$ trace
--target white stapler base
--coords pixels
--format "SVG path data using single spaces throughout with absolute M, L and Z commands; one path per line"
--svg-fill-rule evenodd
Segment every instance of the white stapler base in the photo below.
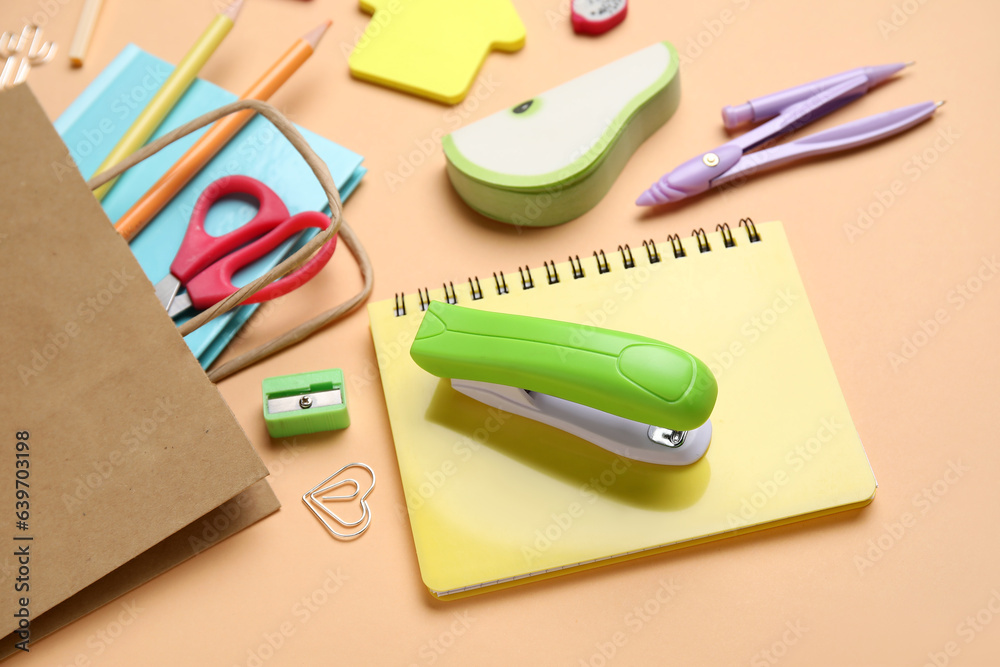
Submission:
M 712 430 L 710 421 L 697 428 L 685 433 L 684 443 L 672 448 L 649 439 L 649 425 L 641 423 L 554 396 L 503 385 L 472 381 L 451 379 L 453 389 L 487 405 L 549 425 L 572 434 L 626 458 L 661 465 L 689 465 L 699 460 L 706 452 L 710 443 Z

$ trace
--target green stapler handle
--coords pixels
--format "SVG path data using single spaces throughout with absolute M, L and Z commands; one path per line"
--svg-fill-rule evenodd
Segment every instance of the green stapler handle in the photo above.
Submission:
M 693 355 L 660 341 L 631 334 L 560 321 L 470 309 L 431 301 L 409 352 L 416 363 L 427 372 L 442 377 L 506 385 L 555 396 L 642 423 L 677 430 L 691 430 L 706 422 L 715 404 L 718 391 L 717 382 L 708 367 Z

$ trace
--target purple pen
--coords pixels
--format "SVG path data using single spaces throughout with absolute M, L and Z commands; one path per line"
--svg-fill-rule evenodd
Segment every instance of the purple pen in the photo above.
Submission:
M 858 94 L 864 94 L 872 87 L 884 81 L 902 69 L 914 63 L 897 63 L 884 65 L 857 68 L 774 93 L 753 99 L 743 104 L 724 107 L 721 112 L 725 128 L 731 130 L 745 124 L 763 121 L 773 117 L 792 104 L 813 96 L 826 89 L 858 76 L 864 76 L 868 81 L 867 86 Z

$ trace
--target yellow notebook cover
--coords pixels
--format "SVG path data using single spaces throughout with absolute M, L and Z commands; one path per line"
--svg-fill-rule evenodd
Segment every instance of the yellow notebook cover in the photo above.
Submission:
M 417 294 L 370 304 L 369 315 L 422 580 L 435 596 L 453 598 L 868 504 L 877 484 L 839 387 L 780 221 L 641 246 L 609 252 L 505 276 L 506 294 L 495 279 Z M 413 362 L 408 352 L 428 299 L 456 301 L 463 306 L 577 322 L 583 338 L 590 327 L 610 328 L 659 339 L 693 353 L 707 363 L 719 382 L 719 398 L 712 414 L 713 440 L 704 458 L 687 467 L 660 466 L 625 459 L 557 429 L 484 405 L 452 389 L 448 381 L 428 374 Z

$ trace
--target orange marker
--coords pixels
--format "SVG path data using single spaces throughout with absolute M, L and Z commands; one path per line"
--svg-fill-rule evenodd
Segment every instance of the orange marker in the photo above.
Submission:
M 132 240 L 165 205 L 222 149 L 255 114 L 253 110 L 245 110 L 225 117 L 216 122 L 115 224 L 115 229 L 128 241 Z M 297 40 L 287 52 L 256 82 L 239 99 L 267 100 L 313 53 L 323 35 L 333 22 L 327 21 Z

